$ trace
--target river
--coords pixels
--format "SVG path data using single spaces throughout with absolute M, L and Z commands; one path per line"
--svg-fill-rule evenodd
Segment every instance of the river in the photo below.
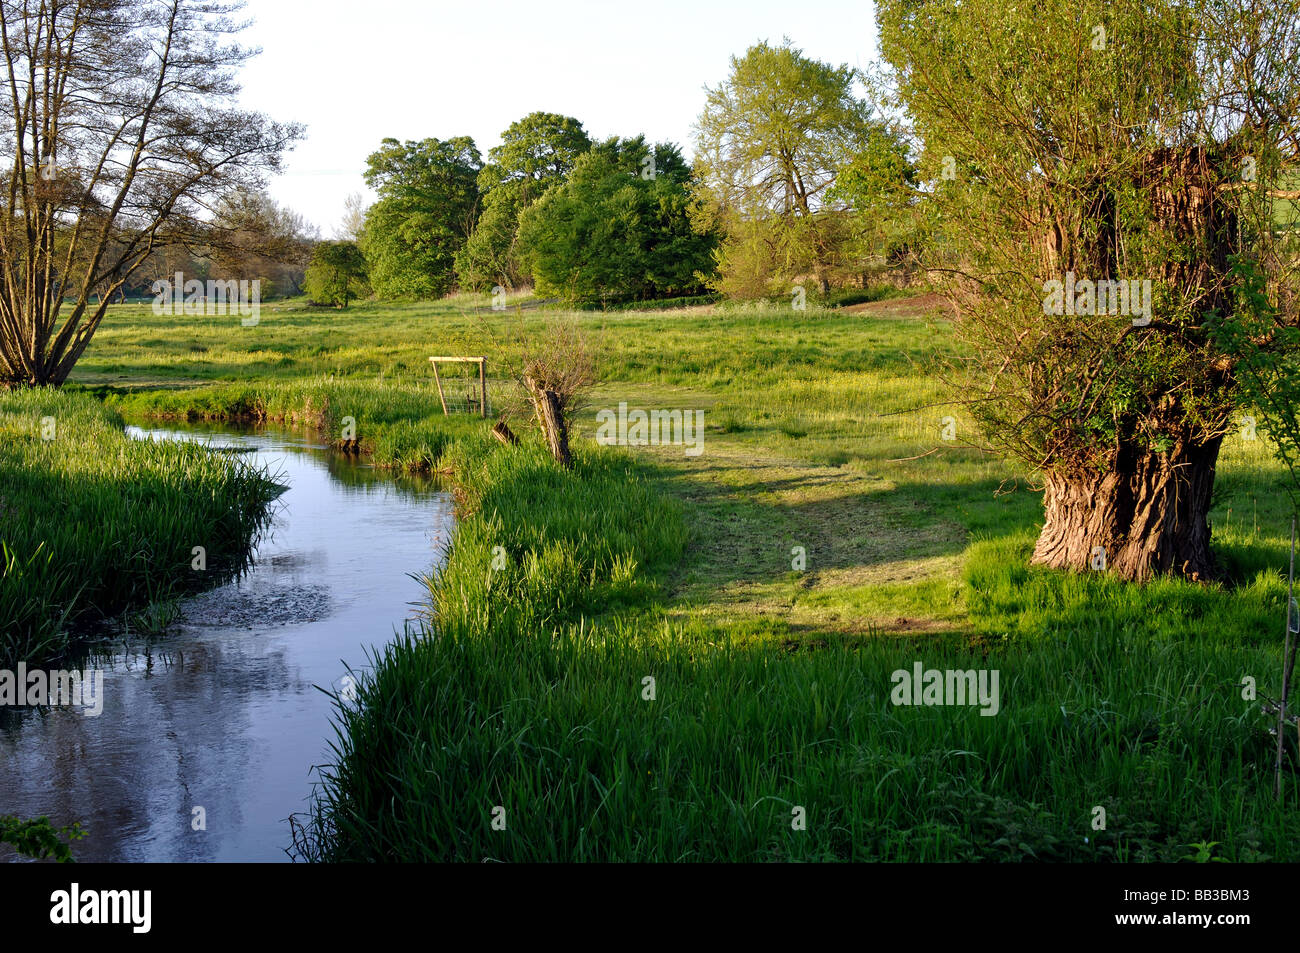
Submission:
M 398 477 L 331 452 L 305 432 L 208 426 L 130 431 L 138 439 L 195 439 L 249 451 L 240 457 L 270 470 L 288 489 L 274 505 L 274 519 L 256 546 L 252 568 L 237 581 L 184 601 L 182 621 L 159 640 L 120 639 L 92 665 L 104 671 L 104 709 L 96 718 L 70 708 L 12 711 L 0 728 L 0 813 L 49 817 L 60 826 L 79 820 L 90 835 L 73 846 L 76 859 L 89 862 L 286 862 L 292 839 L 288 817 L 308 808 L 318 765 L 330 762 L 332 700 L 317 688 L 343 691 L 348 669 L 364 670 L 368 648 L 380 647 L 412 620 L 427 591 L 413 575 L 428 573 L 441 560 L 453 528 L 452 497 L 426 478 Z

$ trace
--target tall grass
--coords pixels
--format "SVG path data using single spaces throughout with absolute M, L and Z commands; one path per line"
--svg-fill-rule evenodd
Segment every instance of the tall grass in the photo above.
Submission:
M 518 450 L 492 443 L 481 420 L 442 417 L 425 358 L 431 353 L 489 354 L 498 368 L 516 359 L 513 326 L 544 327 L 546 315 L 485 315 L 482 301 L 360 306 L 341 316 L 272 311 L 257 329 L 115 311 L 77 372 L 83 385 L 195 388 L 114 395 L 123 412 L 311 423 L 341 446 L 343 419 L 353 417 L 358 445 L 383 465 L 454 470 L 463 517 L 445 566 L 431 584 L 426 626 L 379 651 L 355 701 L 341 702 L 334 756 L 298 844 L 308 859 L 571 860 L 1179 860 L 1211 840 L 1229 860 L 1299 859 L 1293 752 L 1282 806 L 1271 797 L 1272 739 L 1246 684 L 1277 694 L 1287 505 L 1265 442 L 1225 441 L 1212 516 L 1224 581 L 1208 588 L 1161 580 L 1142 587 L 1026 566 L 1042 502 L 1013 467 L 970 446 L 970 421 L 926 367 L 932 357 L 959 356 L 947 322 L 914 309 L 845 310 L 763 305 L 660 314 L 581 314 L 606 373 L 598 401 L 708 409 L 708 452 L 694 463 L 670 454 L 627 456 L 590 447 L 591 418 L 578 423 L 578 467 L 565 475 L 548 462 L 530 433 Z M 995 718 L 969 708 L 894 707 L 890 675 L 919 661 L 931 669 L 998 669 L 1003 698 Z M 820 569 L 790 574 L 789 545 L 811 543 Z M 940 420 L 955 417 L 959 440 L 942 443 Z M 793 829 L 795 807 L 807 809 L 807 830 Z M 897 618 L 901 635 L 882 635 L 879 624 Z
M 547 313 L 482 313 L 455 299 L 407 304 L 365 303 L 326 315 L 287 304 L 282 311 L 264 310 L 258 328 L 243 328 L 223 317 L 153 315 L 148 307 L 113 306 L 71 380 L 78 386 L 126 389 L 199 388 L 217 382 L 257 394 L 272 384 L 330 380 L 434 388 L 427 357 L 436 354 L 487 355 L 490 376 L 519 363 L 523 338 L 544 331 L 554 317 Z M 775 305 L 759 302 L 702 313 L 581 313 L 578 320 L 600 353 L 602 374 L 610 381 L 696 387 L 772 387 L 803 378 L 820 380 L 871 371 L 889 371 L 915 378 L 917 365 L 957 353 L 947 322 L 920 314 L 902 319 L 880 318 L 828 308 L 794 312 L 788 297 Z M 498 381 L 490 380 L 490 394 L 496 402 Z M 481 297 L 480 307 L 492 304 L 489 296 Z
M 1296 859 L 1300 817 L 1275 802 L 1269 784 L 1270 748 L 1261 720 L 1236 692 L 1243 661 L 1230 646 L 1167 644 L 1156 653 L 1105 623 L 1039 645 L 979 653 L 891 640 L 839 646 L 791 658 L 772 648 L 702 642 L 694 630 L 666 625 L 650 639 L 641 627 L 565 628 L 554 634 L 503 632 L 490 641 L 446 634 L 401 639 L 385 649 L 355 708 L 345 710 L 339 760 L 323 784 L 309 857 L 331 860 L 551 861 L 973 860 L 1178 861 L 1193 842 L 1216 840 L 1229 860 Z M 934 667 L 1000 669 L 1003 711 L 990 719 L 971 709 L 895 708 L 889 701 L 890 673 L 919 659 Z M 657 700 L 643 701 L 644 676 L 657 679 Z M 806 808 L 807 830 L 793 830 L 794 808 Z M 492 829 L 492 811 L 504 807 L 507 830 Z M 1105 830 L 1092 829 L 1096 806 L 1107 811 Z
M 1281 585 L 1265 579 L 1245 598 L 1173 583 L 1145 590 L 1118 584 L 1080 595 L 1076 578 L 1046 572 L 1029 581 L 998 544 L 975 549 L 966 573 L 978 633 L 961 642 L 947 636 L 829 640 L 822 648 L 793 654 L 772 642 L 747 642 L 698 615 L 681 618 L 660 600 L 661 571 L 679 551 L 681 529 L 673 505 L 650 491 L 623 457 L 584 454 L 577 472 L 566 476 L 536 453 L 495 453 L 478 460 L 468 445 L 456 471 L 466 480 L 468 510 L 443 571 L 431 584 L 432 618 L 422 634 L 400 637 L 377 654 L 354 702 L 340 702 L 334 764 L 324 772 L 313 810 L 298 832 L 298 850 L 308 859 L 337 861 L 1034 860 L 1173 861 L 1188 855 L 1192 843 L 1215 840 L 1230 860 L 1296 859 L 1300 815 L 1272 799 L 1270 737 L 1257 705 L 1241 697 L 1243 674 L 1267 684 L 1279 661 L 1274 639 L 1255 625 L 1275 616 Z M 1002 710 L 988 718 L 972 707 L 896 707 L 890 675 L 919 661 L 929 668 L 999 670 Z M 1198 607 L 1204 626 L 1176 634 L 1174 618 L 1151 618 L 1151 605 L 1182 605 Z M 805 831 L 793 825 L 800 807 L 808 818 Z M 1106 812 L 1104 829 L 1093 828 L 1099 806 Z M 504 550 L 507 569 L 491 564 Z
M 208 585 L 239 569 L 277 491 L 267 475 L 228 455 L 216 454 L 194 444 L 135 441 L 126 436 L 120 418 L 87 396 L 47 390 L 27 390 L 0 394 L 0 618 L 0 667 L 12 668 L 19 659 L 33 665 L 54 661 L 75 647 L 76 635 L 84 623 Z M 195 546 L 206 550 L 206 572 L 193 570 Z

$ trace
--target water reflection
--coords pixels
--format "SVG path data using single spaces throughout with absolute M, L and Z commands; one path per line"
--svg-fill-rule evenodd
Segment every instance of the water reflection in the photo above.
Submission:
M 348 668 L 364 667 L 367 647 L 381 645 L 414 616 L 425 591 L 409 574 L 428 572 L 439 558 L 452 530 L 451 498 L 426 477 L 394 478 L 359 461 L 334 455 L 304 433 L 205 426 L 134 433 L 143 439 L 203 439 L 223 447 L 250 448 L 249 461 L 280 473 L 289 488 L 279 501 L 273 522 L 258 544 L 253 568 L 239 580 L 186 602 L 183 623 L 161 642 L 118 644 L 98 665 L 106 670 L 104 711 L 97 719 L 69 709 L 20 710 L 0 728 L 0 813 L 51 817 L 59 826 L 79 820 L 91 835 L 73 848 L 84 861 L 283 861 L 290 839 L 287 817 L 307 807 L 316 765 L 328 760 L 330 700 L 314 686 L 337 687 Z M 207 831 L 194 831 L 195 807 L 205 812 Z

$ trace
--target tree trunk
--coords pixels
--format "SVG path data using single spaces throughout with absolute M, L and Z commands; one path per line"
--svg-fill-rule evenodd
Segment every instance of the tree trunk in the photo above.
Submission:
M 1222 437 L 1204 445 L 1182 444 L 1163 454 L 1132 447 L 1122 449 L 1108 471 L 1085 474 L 1049 474 L 1045 494 L 1045 523 L 1031 560 L 1034 564 L 1066 569 L 1108 572 L 1130 581 L 1145 581 L 1157 575 L 1171 574 L 1195 581 L 1209 581 L 1216 572 L 1210 550 L 1211 532 L 1208 515 Z
M 572 458 L 568 442 L 567 425 L 560 407 L 559 399 L 554 391 L 542 390 L 538 393 L 541 399 L 541 410 L 547 442 L 553 456 L 565 469 L 572 469 Z
M 567 425 L 559 396 L 555 391 L 546 388 L 533 379 L 529 377 L 526 382 L 529 389 L 537 418 L 542 427 L 549 449 L 555 459 L 566 469 L 572 469 L 572 459 L 568 440 Z
M 502 443 L 511 446 L 518 446 L 520 442 L 518 438 L 504 421 L 498 421 L 492 431 L 493 436 Z

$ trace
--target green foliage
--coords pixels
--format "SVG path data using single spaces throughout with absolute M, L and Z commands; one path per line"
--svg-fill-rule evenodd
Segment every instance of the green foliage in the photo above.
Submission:
M 1220 846 L 1220 841 L 1203 841 L 1186 845 L 1193 849 L 1195 853 L 1186 855 L 1182 859 L 1196 863 L 1219 862 L 1224 863 L 1228 862 L 1226 858 L 1214 856 L 1214 848 Z
M 327 319 L 303 305 L 264 310 L 259 329 L 274 332 L 250 339 L 246 329 L 217 316 L 154 315 L 148 306 L 114 306 L 98 346 L 82 361 L 79 381 L 82 385 L 120 387 L 124 376 L 144 387 L 129 387 L 113 403 L 125 413 L 154 413 L 182 417 L 232 411 L 259 420 L 268 401 L 267 413 L 283 414 L 289 405 L 275 394 L 281 384 L 304 395 L 300 383 L 328 381 L 351 386 L 346 399 L 360 399 L 365 386 L 404 395 L 409 386 L 430 386 L 428 328 L 436 324 L 441 348 L 455 354 L 490 354 L 493 379 L 524 357 L 513 334 L 517 330 L 542 331 L 551 317 L 544 311 L 489 316 L 465 311 L 465 300 L 402 303 L 362 302 Z M 670 321 L 659 313 L 635 314 L 608 324 L 599 316 L 585 315 L 582 321 L 600 347 L 599 364 L 615 380 L 638 386 L 657 382 L 714 390 L 743 406 L 767 403 L 772 394 L 797 393 L 818 380 L 817 405 L 835 413 L 826 418 L 826 439 L 844 441 L 872 408 L 881 372 L 916 381 L 915 367 L 933 354 L 955 355 L 951 328 L 946 322 L 930 327 L 922 315 L 882 322 L 851 313 L 821 312 L 814 323 L 791 309 L 789 296 L 770 305 L 728 304 L 709 310 L 673 314 Z M 892 297 L 899 292 L 880 286 L 827 299 L 827 304 Z M 936 383 L 930 378 L 923 402 L 942 399 Z M 193 387 L 195 381 L 211 381 L 219 387 Z M 899 397 L 895 411 L 909 406 L 908 399 Z M 639 346 L 653 338 L 653 352 Z M 894 449 L 921 452 L 912 444 Z
M 157 419 L 258 421 L 313 428 L 336 449 L 347 445 L 371 456 L 376 466 L 413 471 L 426 471 L 440 465 L 450 445 L 491 425 L 476 417 L 456 416 L 442 417 L 438 396 L 418 383 L 393 381 L 377 384 L 373 381 L 321 376 L 252 384 L 238 383 L 197 388 L 186 391 L 158 390 L 107 396 L 108 405 L 123 412 Z M 355 444 L 344 440 L 344 418 L 350 418 L 355 428 Z
M 347 307 L 350 301 L 365 294 L 367 290 L 367 263 L 358 246 L 354 242 L 341 241 L 337 242 L 321 242 L 316 246 L 305 275 L 305 291 L 314 303 Z
M 579 156 L 589 150 L 592 143 L 579 121 L 571 117 L 541 112 L 534 112 L 510 125 L 502 135 L 502 143 L 489 152 L 489 164 L 483 168 L 479 181 L 480 188 L 487 194 L 504 183 L 515 182 L 526 186 L 521 200 L 525 205 L 535 201 L 551 185 L 563 180 L 573 168 Z
M 1212 1 L 1064 0 L 1012 7 L 997 0 L 882 0 L 877 8 L 885 57 L 922 150 L 918 170 L 926 193 L 927 265 L 952 278 L 944 289 L 962 299 L 963 319 L 957 330 L 972 353 L 963 384 L 982 395 L 973 408 L 987 444 L 1036 467 L 1070 477 L 1111 470 L 1123 480 L 1152 447 L 1205 448 L 1234 430 L 1238 403 L 1234 371 L 1244 339 L 1212 335 L 1203 319 L 1206 312 L 1225 313 L 1235 307 L 1242 277 L 1225 264 L 1236 254 L 1269 265 L 1269 296 L 1294 301 L 1296 254 L 1278 246 L 1267 191 L 1282 182 L 1300 101 L 1300 73 L 1294 57 L 1273 54 L 1300 44 L 1300 2 L 1258 8 Z M 1046 313 L 1047 282 L 1151 281 L 1153 288 L 1151 315 L 1076 312 Z M 1269 106 L 1222 116 L 1223 101 L 1256 101 L 1264 88 Z
M 855 267 L 849 243 L 851 232 L 843 200 L 831 191 L 840 173 L 880 135 L 866 102 L 858 96 L 859 73 L 847 64 L 837 67 L 806 57 L 787 40 L 779 47 L 762 42 L 732 60 L 729 80 L 708 91 L 707 104 L 697 123 L 696 170 L 702 183 L 699 221 L 723 230 L 726 236 L 717 253 L 717 277 L 710 280 L 713 288 L 735 297 L 759 297 L 784 291 L 797 276 L 814 274 L 823 290 L 836 275 Z
M 455 257 L 455 268 L 458 282 L 462 290 L 485 292 L 498 286 L 510 289 L 532 278 L 521 259 L 516 239 L 520 214 L 527 205 L 528 183 L 508 181 L 495 186 L 485 197 L 483 211 L 473 232 Z
M 907 255 L 920 239 L 919 206 L 923 199 L 916 169 L 912 162 L 907 145 L 900 135 L 882 125 L 869 130 L 864 148 L 841 170 L 829 192 L 832 199 L 844 201 L 852 210 L 851 227 L 856 247 L 856 255 L 865 260 L 895 261 Z
M 478 177 L 482 160 L 471 138 L 459 137 L 444 141 L 433 139 L 403 143 L 387 138 L 380 149 L 369 157 L 365 180 L 381 196 L 367 214 L 360 247 L 370 267 L 370 283 L 378 296 L 389 299 L 432 298 L 445 294 L 453 285 L 455 256 L 472 231 L 479 207 Z
M 532 264 L 538 294 L 579 302 L 681 296 L 701 290 L 697 273 L 707 269 L 717 240 L 713 233 L 698 231 L 691 222 L 692 174 L 677 148 L 670 144 L 648 145 L 642 136 L 632 139 L 610 139 L 580 157 L 567 180 L 544 195 L 521 216 L 519 240 Z
M 453 287 L 455 254 L 464 242 L 463 236 L 449 226 L 440 210 L 432 210 L 414 203 L 395 199 L 382 199 L 369 209 L 361 246 L 370 269 L 371 286 L 380 298 L 415 300 L 441 297 Z
M 450 353 L 492 353 L 494 368 L 518 361 L 508 328 L 544 328 L 548 314 L 468 315 L 460 301 L 355 307 L 346 314 L 267 310 L 256 344 L 229 323 L 116 308 L 80 371 L 83 379 L 155 384 L 111 398 L 122 411 L 294 420 L 333 434 L 346 414 L 378 464 L 448 466 L 464 489 L 463 518 L 444 573 L 431 582 L 430 604 L 455 622 L 385 648 L 343 729 L 313 856 L 340 859 L 991 860 L 1176 861 L 1202 840 L 1228 860 L 1295 859 L 1300 837 L 1293 789 L 1279 808 L 1271 790 L 1273 747 L 1256 704 L 1240 699 L 1241 674 L 1280 672 L 1275 623 L 1285 607 L 1282 473 L 1264 441 L 1226 444 L 1216 491 L 1215 541 L 1233 583 L 1206 587 L 1165 579 L 1137 587 L 1097 574 L 1079 577 L 1026 566 L 1040 504 L 1003 460 L 939 442 L 943 381 L 917 372 L 926 355 L 962 356 L 949 323 L 905 302 L 861 314 L 825 308 L 796 314 L 784 306 L 577 317 L 600 343 L 608 397 L 648 406 L 708 408 L 707 450 L 697 466 L 673 452 L 643 448 L 633 457 L 591 447 L 591 420 L 578 436 L 575 473 L 559 473 L 530 433 L 516 450 L 490 440 L 485 421 L 441 417 L 421 335 L 433 322 Z M 890 672 L 920 659 L 937 668 L 1000 668 L 1004 705 L 997 719 L 969 711 L 895 708 L 887 702 Z M 806 543 L 825 571 L 790 579 L 787 540 Z M 510 836 L 491 830 L 486 804 L 507 807 Z M 808 831 L 791 831 L 791 805 L 808 807 Z M 1090 829 L 1094 805 L 1106 806 L 1108 831 Z M 644 676 L 657 678 L 658 701 L 641 700 Z M 490 571 L 497 545 L 508 549 L 507 569 Z M 896 635 L 887 624 L 904 615 L 918 626 Z
M 62 828 L 55 828 L 47 817 L 24 821 L 12 815 L 0 816 L 0 843 L 11 844 L 20 855 L 39 860 L 51 859 L 59 863 L 75 863 L 70 844 L 86 836 L 85 831 L 77 824 Z
M 1271 657 L 1249 628 L 1203 619 L 1197 640 L 1173 639 L 1143 626 L 1157 617 L 1139 589 L 1110 581 L 1116 596 L 1134 601 L 1134 622 L 1110 620 L 1103 601 L 1081 602 L 1071 617 L 1033 616 L 1042 592 L 1024 593 L 1020 636 L 998 638 L 999 618 L 974 615 L 993 630 L 982 640 L 877 637 L 831 642 L 814 651 L 792 653 L 779 644 L 746 644 L 737 629 L 657 609 L 662 565 L 678 555 L 670 501 L 650 493 L 616 453 L 587 455 L 571 477 L 549 464 L 535 448 L 515 453 L 467 443 L 452 454 L 470 505 L 444 570 L 431 581 L 431 620 L 423 634 L 401 637 L 376 654 L 355 703 L 339 701 L 337 760 L 328 770 L 299 851 L 310 859 L 334 861 L 680 861 L 684 860 L 1175 861 L 1198 831 L 1213 829 L 1228 860 L 1293 857 L 1300 820 L 1271 796 L 1269 735 L 1237 690 L 1243 665 L 1264 669 Z M 1000 670 L 1003 709 L 994 719 L 970 709 L 897 708 L 890 702 L 890 674 L 919 660 L 934 668 Z M 980 554 L 972 586 L 997 585 L 1021 568 L 996 550 Z M 486 805 L 503 805 L 511 837 L 496 836 Z M 1073 585 L 1073 578 L 1042 572 L 1041 591 Z M 792 831 L 791 809 L 806 807 L 808 830 Z M 1107 808 L 1107 830 L 1090 828 L 1095 805 Z M 646 676 L 655 679 L 657 698 L 645 699 Z
M 649 312 L 660 312 L 718 304 L 721 300 L 717 294 L 702 294 L 672 298 L 655 299 L 646 301 L 633 301 L 610 304 L 588 303 L 581 306 L 585 310 L 604 310 L 614 312 L 644 311 Z
M 484 196 L 482 215 L 464 248 L 456 255 L 456 273 L 462 289 L 486 292 L 497 286 L 509 289 L 531 279 L 531 266 L 522 257 L 516 241 L 520 214 L 550 188 L 564 180 L 579 157 L 592 146 L 580 122 L 574 118 L 537 111 L 512 124 L 502 135 L 502 143 L 489 152 L 489 162 L 479 174 L 479 186 Z
M 1235 356 L 1237 389 L 1243 407 L 1260 412 L 1259 430 L 1268 435 L 1278 457 L 1286 467 L 1290 477 L 1287 487 L 1293 509 L 1300 510 L 1300 327 L 1281 318 L 1278 305 L 1268 292 L 1266 276 L 1258 264 L 1243 256 L 1233 258 L 1232 267 L 1237 280 L 1237 298 L 1234 307 L 1226 312 L 1206 314 L 1207 327 L 1222 352 Z

